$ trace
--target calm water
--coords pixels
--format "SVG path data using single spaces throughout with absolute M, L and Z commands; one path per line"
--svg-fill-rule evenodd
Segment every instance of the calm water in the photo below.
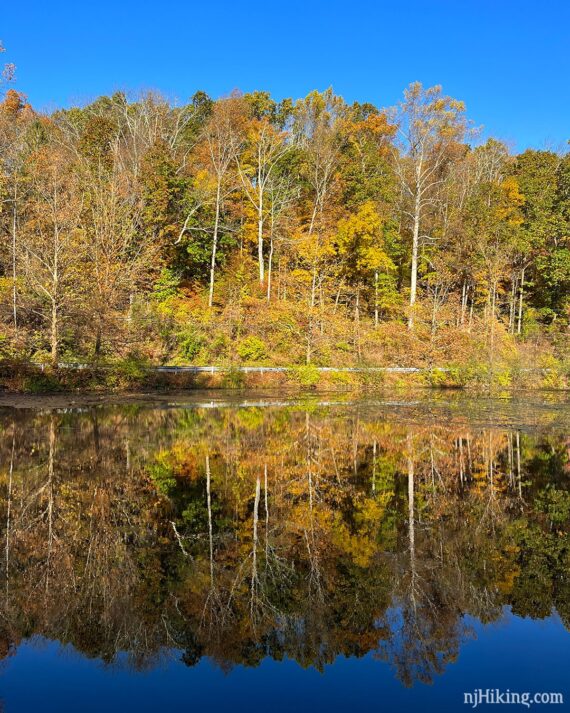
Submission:
M 50 401 L 35 409 L 0 409 L 0 697 L 4 711 L 230 711 L 273 710 L 464 711 L 463 693 L 477 689 L 564 693 L 565 702 L 552 710 L 570 708 L 570 520 L 569 405 L 561 401 L 546 403 L 536 396 L 515 402 L 443 396 L 436 400 L 382 397 L 354 402 L 326 402 L 195 395 L 124 404 L 66 407 Z

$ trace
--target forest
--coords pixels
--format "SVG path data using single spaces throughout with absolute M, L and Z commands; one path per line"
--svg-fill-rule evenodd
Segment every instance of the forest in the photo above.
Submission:
M 568 384 L 570 253 L 570 154 L 564 150 L 529 149 L 515 156 L 501 140 L 481 138 L 481 131 L 468 119 L 463 102 L 445 95 L 441 87 L 411 83 L 397 107 L 379 108 L 368 103 L 347 103 L 331 89 L 311 92 L 304 99 L 275 101 L 268 92 L 234 93 L 216 100 L 198 91 L 187 104 L 177 104 L 152 91 L 131 97 L 119 92 L 84 105 L 38 113 L 10 84 L 7 67 L 0 104 L 0 354 L 4 363 L 70 364 L 273 365 L 304 368 L 409 366 L 448 369 L 461 384 L 494 381 L 506 387 L 531 374 L 535 385 L 558 386 Z

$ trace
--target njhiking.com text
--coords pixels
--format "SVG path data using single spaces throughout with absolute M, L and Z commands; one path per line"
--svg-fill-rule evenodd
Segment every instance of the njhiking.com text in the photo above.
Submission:
M 514 692 L 509 690 L 491 689 L 475 689 L 471 692 L 464 692 L 463 697 L 463 704 L 476 708 L 481 705 L 521 705 L 529 708 L 534 705 L 561 705 L 565 702 L 562 692 Z

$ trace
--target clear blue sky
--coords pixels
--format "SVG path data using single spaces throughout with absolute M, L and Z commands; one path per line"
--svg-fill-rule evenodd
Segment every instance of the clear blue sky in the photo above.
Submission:
M 117 89 L 157 89 L 184 102 L 199 88 L 216 97 L 238 88 L 244 91 L 267 89 L 277 98 L 302 96 L 312 89 L 331 86 L 348 101 L 370 101 L 382 107 L 397 102 L 406 84 L 417 79 L 427 85 L 441 83 L 446 93 L 466 101 L 470 117 L 487 132 L 511 143 L 514 148 L 558 146 L 570 139 L 570 0 L 327 0 L 288 1 L 166 0 L 151 3 L 144 0 L 21 0 L 6 1 L 0 15 L 0 37 L 7 49 L 4 59 L 17 65 L 17 88 L 26 93 L 36 108 L 48 109 L 85 101 Z

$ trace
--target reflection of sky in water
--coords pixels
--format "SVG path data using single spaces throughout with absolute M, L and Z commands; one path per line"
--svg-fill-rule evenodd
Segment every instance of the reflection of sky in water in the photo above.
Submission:
M 48 713 L 118 711 L 143 713 L 161 710 L 198 711 L 249 711 L 253 709 L 277 711 L 342 711 L 353 710 L 394 711 L 451 711 L 469 710 L 463 703 L 463 692 L 479 688 L 496 688 L 514 691 L 560 691 L 570 698 L 567 671 L 570 638 L 556 616 L 540 621 L 518 618 L 507 613 L 501 622 L 485 626 L 471 619 L 467 623 L 476 636 L 463 642 L 458 660 L 430 685 L 417 684 L 407 689 L 398 682 L 389 666 L 369 654 L 362 659 L 339 657 L 321 673 L 313 669 L 303 669 L 291 660 L 277 662 L 267 658 L 256 668 L 236 667 L 225 673 L 205 658 L 192 669 L 179 662 L 179 654 L 174 651 L 156 667 L 141 673 L 120 665 L 109 667 L 96 660 L 89 660 L 54 642 L 24 643 L 3 667 L 0 680 L 6 713 L 14 711 L 41 711 Z
M 310 402 L 263 408 L 225 400 L 214 407 L 188 403 L 181 407 L 148 404 L 52 411 L 2 411 L 0 439 L 0 642 L 5 655 L 0 665 L 0 697 L 7 711 L 43 711 L 270 710 L 465 710 L 462 693 L 484 688 L 564 692 L 570 637 L 567 630 L 570 604 L 570 505 L 566 406 L 536 401 L 523 410 L 511 403 L 451 398 L 428 402 L 423 396 L 404 405 L 375 400 L 329 405 Z

